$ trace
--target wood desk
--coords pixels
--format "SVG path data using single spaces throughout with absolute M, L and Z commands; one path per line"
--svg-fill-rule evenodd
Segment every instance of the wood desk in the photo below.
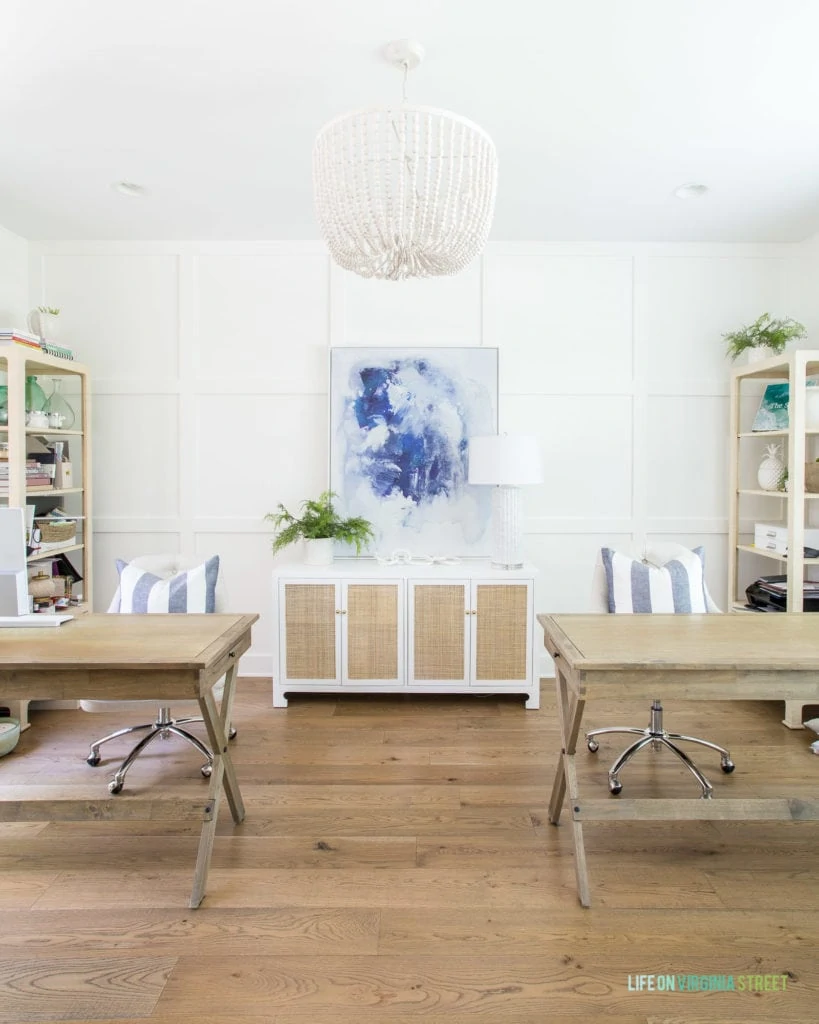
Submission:
M 158 817 L 176 819 L 192 810 L 202 815 L 202 827 L 190 904 L 195 909 L 203 900 L 223 787 L 235 822 L 244 820 L 244 807 L 228 749 L 227 737 L 240 656 L 250 647 L 252 625 L 259 615 L 113 615 L 87 615 L 54 628 L 0 630 L 0 690 L 12 698 L 41 699 L 155 700 L 166 705 L 182 699 L 198 699 L 214 758 L 207 796 L 145 799 L 126 793 L 107 798 L 102 779 L 87 796 L 80 796 L 76 787 L 34 786 L 0 787 L 0 821 L 12 821 Z M 216 705 L 212 689 L 222 676 L 226 678 L 220 710 Z
M 554 659 L 562 747 L 550 799 L 549 820 L 557 825 L 567 787 L 571 807 L 578 895 L 583 906 L 591 906 L 582 822 L 596 820 L 818 820 L 818 800 L 701 798 L 634 799 L 612 796 L 607 799 L 582 799 L 578 791 L 575 754 L 586 699 L 661 698 L 702 701 L 797 699 L 809 703 L 819 702 L 819 615 L 597 615 L 537 615 L 544 632 L 545 646 Z

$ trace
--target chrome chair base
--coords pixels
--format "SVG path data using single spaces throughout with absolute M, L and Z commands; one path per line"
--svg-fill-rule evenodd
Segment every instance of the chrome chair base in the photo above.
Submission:
M 122 791 L 126 774 L 137 758 L 156 738 L 167 739 L 173 735 L 185 740 L 195 748 L 206 759 L 200 770 L 201 775 L 206 778 L 211 777 L 213 766 L 213 755 L 206 745 L 197 737 L 182 726 L 203 721 L 202 717 L 192 717 L 177 719 L 171 718 L 170 707 L 160 707 L 156 722 L 123 728 L 92 743 L 86 761 L 92 768 L 101 765 L 100 747 L 109 741 L 128 734 L 147 730 L 146 734 L 132 749 L 120 765 L 108 786 L 109 792 L 114 795 Z M 229 729 L 229 739 L 233 739 L 237 733 L 236 728 Z
M 608 772 L 609 788 L 612 795 L 619 795 L 623 788 L 619 776 L 622 769 L 640 750 L 649 745 L 656 751 L 665 747 L 672 751 L 690 771 L 702 788 L 702 799 L 709 799 L 713 791 L 713 786 L 683 749 L 677 746 L 675 741 L 691 742 L 711 749 L 720 754 L 720 767 L 725 774 L 730 774 L 735 768 L 728 750 L 716 744 L 699 738 L 668 732 L 663 726 L 663 710 L 661 701 L 654 700 L 651 707 L 649 727 L 643 729 L 632 727 L 612 727 L 593 730 L 586 734 L 587 748 L 594 754 L 600 747 L 595 737 L 611 733 L 623 733 L 637 735 L 641 738 L 631 744 L 618 758 Z

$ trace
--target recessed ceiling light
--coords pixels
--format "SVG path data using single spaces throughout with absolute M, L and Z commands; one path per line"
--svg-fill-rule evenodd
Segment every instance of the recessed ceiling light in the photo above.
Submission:
M 709 189 L 707 185 L 700 183 L 685 183 L 674 189 L 674 195 L 681 199 L 692 199 L 699 198 L 708 193 Z
M 142 186 L 133 182 L 123 181 L 118 181 L 112 186 L 115 190 L 124 195 L 132 197 L 143 197 L 146 193 L 146 189 Z

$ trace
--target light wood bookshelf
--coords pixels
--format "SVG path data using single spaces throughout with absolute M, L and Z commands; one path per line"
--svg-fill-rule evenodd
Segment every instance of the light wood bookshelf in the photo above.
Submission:
M 754 564 L 743 561 L 751 557 L 778 563 L 767 572 L 755 570 L 756 575 L 783 575 L 787 577 L 787 614 L 803 614 L 803 582 L 810 567 L 819 566 L 819 558 L 804 558 L 805 530 L 819 493 L 805 492 L 805 462 L 819 456 L 819 449 L 814 442 L 819 435 L 819 427 L 806 427 L 806 387 L 808 378 L 819 376 L 819 350 L 796 350 L 758 363 L 735 367 L 731 372 L 730 409 L 730 479 L 728 549 L 729 608 L 733 611 L 747 611 L 742 580 Z M 759 384 L 789 383 L 789 413 L 787 429 L 756 431 L 748 429 L 746 398 L 759 392 Z M 764 446 L 772 440 L 781 441 L 786 449 L 788 477 L 787 490 L 767 491 L 760 489 L 743 460 L 749 445 L 762 458 Z M 749 516 L 745 500 L 761 498 L 771 499 L 770 512 L 765 519 L 755 515 L 756 520 L 782 523 L 788 530 L 788 556 L 765 550 L 746 542 Z M 802 728 L 802 703 L 787 701 L 784 724 L 792 728 Z
M 8 422 L 0 425 L 0 443 L 8 445 L 8 491 L 0 496 L 0 506 L 23 507 L 34 504 L 37 513 L 57 503 L 70 514 L 82 517 L 76 541 L 32 553 L 27 560 L 29 564 L 45 562 L 61 554 L 70 556 L 72 563 L 82 576 L 82 601 L 67 610 L 72 615 L 84 615 L 92 606 L 92 551 L 91 452 L 90 435 L 91 417 L 88 367 L 80 363 L 48 355 L 22 345 L 8 344 L 0 346 L 0 375 L 4 376 L 7 389 Z M 69 442 L 69 450 L 76 486 L 65 488 L 46 487 L 26 488 L 25 465 L 28 439 L 33 436 L 54 440 L 62 438 Z M 76 420 L 72 429 L 26 427 L 25 390 L 26 378 L 30 376 L 36 376 L 47 397 L 50 391 L 49 378 L 73 378 L 71 393 L 63 396 L 75 412 Z M 20 719 L 22 728 L 28 728 L 28 700 L 4 700 L 0 686 L 0 705 L 10 707 L 11 713 Z

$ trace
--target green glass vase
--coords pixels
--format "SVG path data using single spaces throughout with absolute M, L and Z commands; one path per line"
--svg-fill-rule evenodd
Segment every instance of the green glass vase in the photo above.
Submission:
M 25 409 L 26 413 L 33 412 L 45 411 L 47 398 L 36 377 L 36 376 L 26 376 L 25 387 Z

